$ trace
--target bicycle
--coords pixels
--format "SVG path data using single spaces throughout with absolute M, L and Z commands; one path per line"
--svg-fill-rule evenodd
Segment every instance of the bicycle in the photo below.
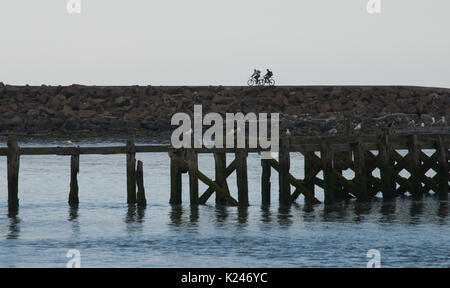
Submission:
M 259 84 L 262 79 L 258 79 L 258 81 L 253 77 L 251 77 L 247 82 L 248 86 L 250 86 L 261 85 Z
M 275 86 L 275 80 L 272 78 L 268 78 L 268 79 L 264 77 L 263 78 L 259 80 L 259 85 L 261 86 L 265 86 L 263 85 L 268 84 L 270 86 Z
M 254 85 L 265 86 L 267 83 L 270 86 L 274 86 L 275 84 L 275 80 L 271 78 L 267 79 L 263 77 L 263 78 L 258 79 L 258 81 L 253 77 L 247 81 L 248 86 L 256 86 Z

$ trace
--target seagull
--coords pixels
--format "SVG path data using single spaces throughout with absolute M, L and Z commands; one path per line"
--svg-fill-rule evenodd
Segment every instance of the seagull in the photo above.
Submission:
M 434 124 L 445 124 L 445 116 L 441 116 L 443 117 L 438 121 Z
M 73 142 L 69 140 L 65 140 L 67 141 L 63 141 L 62 144 L 68 146 L 74 145 L 73 144 Z
M 290 136 L 291 135 L 291 131 L 288 129 L 286 129 L 286 135 Z
M 435 122 L 435 117 L 432 117 L 432 124 L 431 122 L 432 125 L 435 124 L 436 120 Z
M 425 125 L 422 121 L 421 126 L 422 128 L 426 126 Z
M 338 133 L 336 132 L 338 132 L 336 128 L 333 128 L 329 130 L 328 133 L 330 135 L 334 135 Z
M 415 126 L 415 122 L 416 121 L 412 120 L 408 123 L 408 126 L 412 127 L 410 126 Z
M 356 130 L 360 130 L 361 128 L 361 123 L 360 123 L 353 129 Z

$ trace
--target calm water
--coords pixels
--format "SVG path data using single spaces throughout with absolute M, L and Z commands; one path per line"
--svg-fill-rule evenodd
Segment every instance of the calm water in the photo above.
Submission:
M 125 155 L 97 156 L 80 156 L 80 203 L 78 209 L 69 209 L 67 202 L 70 174 L 70 158 L 62 156 L 22 156 L 20 174 L 20 212 L 16 215 L 8 215 L 6 184 L 6 157 L 0 157 L 0 267 L 65 267 L 68 260 L 65 255 L 69 249 L 78 249 L 81 253 L 81 267 L 319 267 L 365 267 L 368 260 L 366 254 L 369 249 L 378 249 L 381 254 L 381 265 L 385 267 L 450 267 L 450 231 L 448 213 L 448 202 L 440 202 L 432 197 L 426 197 L 420 202 L 413 202 L 408 198 L 402 198 L 393 203 L 385 204 L 377 200 L 368 206 L 352 202 L 344 203 L 326 211 L 322 205 L 307 208 L 301 199 L 288 210 L 278 208 L 277 182 L 276 173 L 272 180 L 272 207 L 261 208 L 260 185 L 260 163 L 257 155 L 250 153 L 248 161 L 251 206 L 244 209 L 229 207 L 216 208 L 212 196 L 207 206 L 190 208 L 188 198 L 188 178 L 183 176 L 184 204 L 180 206 L 169 206 L 169 159 L 166 153 L 156 154 L 137 154 L 137 159 L 144 162 L 145 187 L 149 206 L 145 209 L 129 208 L 126 203 Z M 200 170 L 212 178 L 214 164 L 212 155 L 199 155 Z M 303 158 L 299 154 L 292 157 L 292 171 L 295 176 L 303 177 Z M 228 182 L 233 195 L 237 195 L 234 173 Z M 322 191 L 318 190 L 318 198 L 323 199 Z M 32 146 L 43 145 L 39 143 L 25 143 Z M 199 184 L 202 193 L 207 186 Z M 233 160 L 231 154 L 226 161 Z

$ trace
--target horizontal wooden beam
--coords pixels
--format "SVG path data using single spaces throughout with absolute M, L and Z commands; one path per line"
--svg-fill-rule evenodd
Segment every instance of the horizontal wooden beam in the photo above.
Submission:
M 291 136 L 289 150 L 291 152 L 299 152 L 304 153 L 309 152 L 320 151 L 320 143 L 327 142 L 333 151 L 352 151 L 352 144 L 357 143 L 357 138 L 353 137 L 331 136 L 303 137 Z M 25 147 L 19 148 L 19 155 L 72 155 L 95 154 L 103 155 L 110 154 L 126 154 L 126 146 L 110 146 L 108 147 Z M 450 128 L 446 128 L 445 133 L 439 135 L 431 134 L 418 135 L 418 145 L 423 149 L 435 149 L 435 143 L 439 138 L 444 147 L 450 147 Z M 178 150 L 168 145 L 142 145 L 136 147 L 136 153 L 166 153 Z M 408 141 L 411 135 L 388 135 L 392 149 L 408 149 Z M 377 140 L 377 136 L 362 136 L 361 139 L 364 150 L 378 150 Z M 237 148 L 197 148 L 193 150 L 197 153 L 235 153 Z M 249 148 L 244 150 L 248 153 L 259 153 L 263 151 L 267 151 L 267 149 L 255 148 Z M 7 147 L 0 148 L 0 156 L 7 156 Z

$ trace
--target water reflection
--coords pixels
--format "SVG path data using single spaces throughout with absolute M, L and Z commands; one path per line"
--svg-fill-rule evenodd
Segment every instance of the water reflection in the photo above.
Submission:
M 145 221 L 145 216 L 146 208 L 144 207 L 137 207 L 137 216 L 136 221 L 139 223 L 141 223 Z
M 229 215 L 227 210 L 228 208 L 229 207 L 220 205 L 221 206 L 216 206 L 215 210 L 216 218 L 218 223 L 222 223 L 225 222 Z
M 198 223 L 199 219 L 199 207 L 197 206 L 191 206 L 190 209 L 190 218 L 189 216 L 190 223 L 194 224 Z
M 381 215 L 380 222 L 385 223 L 385 222 L 392 223 L 396 218 L 396 202 L 394 201 L 382 201 L 380 211 Z
M 278 214 L 277 216 L 280 227 L 285 229 L 292 225 L 293 221 L 292 219 L 291 208 L 290 206 L 280 206 L 278 209 Z
M 439 204 L 438 212 L 438 216 L 442 218 L 444 218 L 448 217 L 448 201 L 441 201 Z
M 418 224 L 422 221 L 421 220 L 423 213 L 423 201 L 412 201 L 411 203 L 410 212 L 410 216 L 411 216 L 410 220 L 410 224 Z
M 140 207 L 135 206 L 137 205 L 128 205 L 127 211 L 124 222 L 127 224 L 126 229 L 128 233 L 132 233 L 136 231 L 142 231 L 143 229 L 143 225 L 145 217 L 145 212 L 146 208 Z
M 125 223 L 131 223 L 135 222 L 139 223 L 144 222 L 146 208 L 142 207 L 138 207 L 135 205 L 128 205 L 128 207 L 125 219 Z
M 383 201 L 381 207 L 380 212 L 382 215 L 389 216 L 393 214 L 395 214 L 396 210 L 396 202 L 394 201 L 389 202 Z
M 271 211 L 270 206 L 261 206 L 261 221 L 265 223 L 268 223 L 272 222 L 272 215 Z
M 169 213 L 170 221 L 168 225 L 172 229 L 177 232 L 181 231 L 191 233 L 196 233 L 198 230 L 198 224 L 200 219 L 199 210 L 199 206 L 195 206 L 193 205 L 188 208 L 184 207 L 180 204 L 172 205 Z M 177 228 L 184 228 L 180 229 Z
M 323 211 L 322 214 L 322 221 L 327 222 L 331 221 L 344 220 L 346 219 L 348 211 L 348 203 L 344 202 L 340 202 L 332 205 L 324 205 Z
M 313 204 L 305 203 L 303 210 L 306 213 L 314 212 L 314 207 L 317 205 Z
M 74 206 L 69 207 L 69 214 L 68 221 L 73 221 L 77 220 L 78 216 L 79 207 L 78 205 L 74 205 Z
M 16 209 L 12 211 L 9 211 L 8 215 L 9 221 L 10 219 L 9 226 L 9 231 L 6 238 L 9 239 L 17 239 L 19 238 L 20 230 L 20 219 L 18 216 L 18 209 Z
M 354 205 L 354 212 L 355 216 L 353 220 L 356 222 L 360 222 L 365 220 L 365 216 L 370 214 L 371 212 L 371 208 L 373 204 L 369 202 L 367 203 L 360 202 L 356 201 Z
M 170 223 L 175 226 L 180 226 L 182 222 L 183 208 L 181 204 L 176 204 L 178 205 L 173 205 L 171 206 L 170 215 Z
M 241 224 L 246 224 L 248 219 L 248 207 L 238 207 L 238 223 Z
M 79 209 L 79 207 L 78 205 L 74 205 L 74 206 L 69 207 L 69 212 L 68 221 L 71 222 L 72 226 L 72 231 L 74 235 L 72 237 L 74 238 L 78 236 L 80 231 L 80 227 L 78 219 L 79 215 L 78 213 Z

